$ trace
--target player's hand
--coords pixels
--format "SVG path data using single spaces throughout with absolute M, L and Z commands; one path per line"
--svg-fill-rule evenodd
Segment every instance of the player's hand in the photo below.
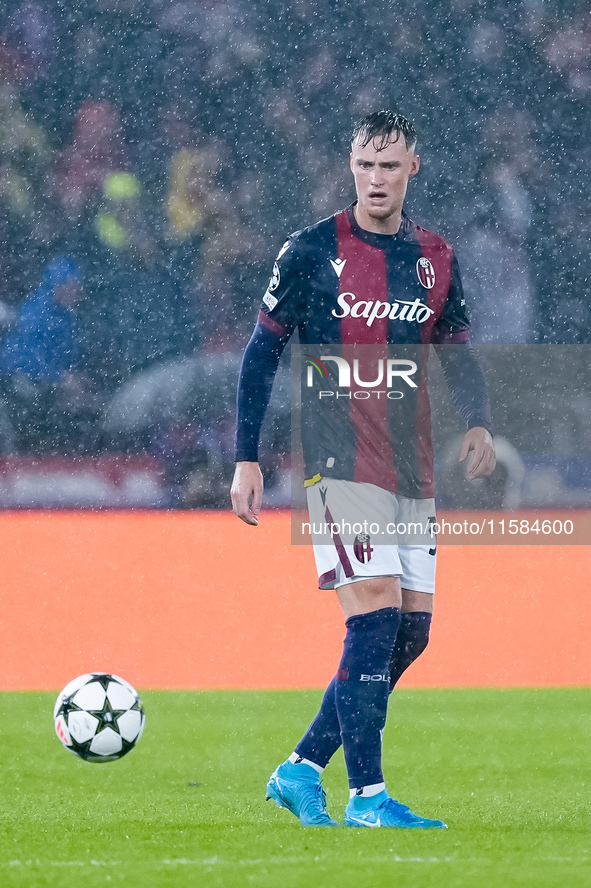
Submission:
M 263 489 L 263 479 L 258 462 L 250 462 L 242 461 L 236 463 L 235 473 L 231 489 L 231 499 L 234 512 L 246 523 L 250 525 L 258 525 L 258 516 L 262 505 Z
M 469 480 L 487 477 L 493 472 L 496 465 L 496 457 L 492 435 L 484 427 L 474 427 L 467 432 L 463 441 L 459 461 L 463 462 L 472 451 L 473 456 L 467 467 L 466 476 Z

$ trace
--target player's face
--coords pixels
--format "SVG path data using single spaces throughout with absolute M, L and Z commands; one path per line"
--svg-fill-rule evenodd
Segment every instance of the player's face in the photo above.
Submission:
M 402 208 L 409 180 L 418 172 L 420 160 L 413 147 L 407 148 L 404 138 L 400 136 L 399 140 L 389 142 L 386 147 L 378 151 L 372 141 L 362 148 L 358 141 L 353 143 L 350 159 L 350 167 L 354 177 L 358 200 L 356 211 L 357 222 L 364 228 L 380 233 L 393 234 L 397 232 L 400 226 Z

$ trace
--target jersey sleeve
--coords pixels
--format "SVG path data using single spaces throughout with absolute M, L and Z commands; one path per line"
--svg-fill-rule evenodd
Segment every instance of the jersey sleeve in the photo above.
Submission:
M 257 461 L 260 432 L 265 414 L 270 400 L 273 383 L 282 352 L 298 322 L 302 301 L 302 270 L 303 264 L 298 247 L 297 234 L 290 236 L 281 249 L 274 264 L 270 281 L 263 298 L 254 332 L 244 354 L 239 377 L 237 400 L 236 461 Z
M 258 319 L 260 324 L 287 341 L 298 324 L 301 314 L 303 301 L 302 292 L 303 271 L 305 262 L 298 240 L 298 233 L 290 236 L 283 245 L 274 263 L 270 281 L 263 297 Z
M 436 346 L 436 351 L 441 363 L 445 379 L 453 402 L 458 412 L 466 423 L 468 429 L 475 427 L 483 427 L 492 433 L 491 407 L 488 389 L 483 369 L 473 348 L 470 343 L 463 343 L 450 348 L 445 346 Z
M 237 397 L 236 448 L 235 461 L 258 461 L 258 444 L 263 420 L 270 401 L 273 383 L 279 362 L 286 340 L 282 338 L 258 322 L 243 357 L 239 377 Z
M 457 257 L 452 253 L 450 280 L 448 294 L 440 316 L 434 326 L 431 340 L 432 344 L 456 344 L 470 342 L 470 331 L 465 299 Z

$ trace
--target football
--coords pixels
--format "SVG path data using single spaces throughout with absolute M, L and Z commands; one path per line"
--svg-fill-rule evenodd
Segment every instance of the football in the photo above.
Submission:
M 144 708 L 138 693 L 128 682 L 116 675 L 96 672 L 80 676 L 68 683 L 58 696 L 54 709 L 54 723 L 57 736 L 68 751 L 89 762 L 97 763 L 114 761 L 121 758 L 134 748 L 143 733 L 145 719 Z

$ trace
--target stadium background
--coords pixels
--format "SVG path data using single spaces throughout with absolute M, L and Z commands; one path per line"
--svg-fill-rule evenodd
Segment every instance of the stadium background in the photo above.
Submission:
M 478 343 L 588 344 L 591 326 L 588 285 L 591 23 L 586 3 L 525 0 L 512 5 L 486 0 L 339 3 L 334 0 L 195 2 L 191 0 L 84 0 L 74 3 L 6 0 L 0 12 L 0 300 L 0 505 L 13 511 L 1 515 L 6 606 L 1 627 L 2 685 L 7 688 L 55 687 L 89 666 L 116 668 L 141 685 L 177 687 L 314 686 L 323 684 L 342 634 L 327 599 L 305 675 L 291 672 L 284 626 L 293 625 L 292 590 L 306 587 L 317 604 L 308 552 L 286 550 L 261 574 L 271 532 L 287 539 L 288 517 L 270 512 L 258 537 L 223 512 L 232 462 L 232 402 L 236 368 L 275 254 L 287 233 L 332 212 L 353 198 L 345 158 L 352 121 L 374 107 L 396 107 L 416 121 L 424 166 L 409 192 L 409 212 L 419 222 L 440 231 L 458 246 Z M 588 548 L 470 550 L 452 546 L 442 552 L 439 627 L 429 652 L 413 669 L 415 684 L 586 684 L 590 680 L 584 640 L 589 610 L 583 594 Z M 530 464 L 545 507 L 591 505 L 590 402 L 584 390 L 574 407 L 579 421 L 574 431 L 559 424 L 550 465 Z M 46 269 L 58 255 L 76 263 L 84 283 L 80 300 L 66 312 L 67 340 L 51 333 L 52 314 L 26 314 Z M 265 439 L 263 461 L 269 481 L 269 505 L 286 505 L 288 413 L 279 401 Z M 563 634 L 543 619 L 555 607 L 556 583 L 570 591 L 563 607 L 576 618 Z M 273 619 L 278 644 L 256 661 L 247 659 L 265 619 Z M 457 603 L 477 590 L 480 609 L 459 627 Z M 133 642 L 117 634 L 120 603 L 125 601 Z M 513 612 L 510 627 L 494 617 L 498 605 Z M 66 636 L 55 630 L 74 614 L 76 629 Z M 165 656 L 180 639 L 173 669 Z M 89 513 L 51 510 L 87 506 Z M 110 507 L 148 511 L 97 512 Z M 39 358 L 39 340 L 50 346 Z M 457 638 L 465 651 L 458 664 Z

